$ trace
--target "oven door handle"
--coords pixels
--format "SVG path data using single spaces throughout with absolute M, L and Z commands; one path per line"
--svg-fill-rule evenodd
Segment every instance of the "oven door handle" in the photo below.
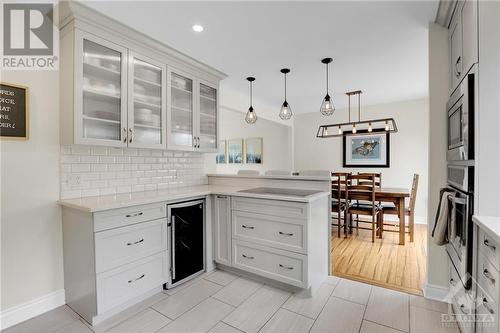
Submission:
M 466 205 L 467 202 L 466 199 L 462 198 L 453 197 L 449 197 L 450 202 L 454 204 L 454 205 L 458 204 L 462 205 Z

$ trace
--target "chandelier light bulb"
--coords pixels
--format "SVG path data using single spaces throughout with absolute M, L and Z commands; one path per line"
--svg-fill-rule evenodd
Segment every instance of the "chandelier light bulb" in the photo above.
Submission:
M 355 134 L 357 133 L 356 124 L 353 124 L 352 133 Z
M 340 136 L 343 132 L 341 126 L 339 126 L 338 129 L 338 133 Z
M 373 131 L 371 121 L 368 126 L 368 132 L 371 133 Z

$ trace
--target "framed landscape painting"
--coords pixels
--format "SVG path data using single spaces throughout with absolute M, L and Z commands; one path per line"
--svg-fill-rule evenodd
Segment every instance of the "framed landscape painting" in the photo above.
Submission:
M 246 163 L 249 164 L 262 164 L 263 162 L 263 138 L 247 138 L 245 141 L 245 145 Z
M 216 156 L 216 163 L 219 164 L 223 164 L 227 163 L 227 155 L 226 140 L 221 140 L 219 143 L 219 150 Z
M 368 167 L 390 167 L 390 133 L 384 133 L 382 134 L 377 134 L 354 136 L 343 136 L 343 167 L 355 167 L 359 168 Z
M 228 140 L 228 163 L 231 164 L 242 164 L 243 162 L 243 139 L 230 139 L 232 140 Z

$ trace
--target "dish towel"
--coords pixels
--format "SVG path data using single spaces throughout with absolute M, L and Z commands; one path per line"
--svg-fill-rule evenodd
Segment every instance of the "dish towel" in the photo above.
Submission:
M 432 233 L 433 240 L 435 244 L 440 245 L 444 245 L 448 243 L 448 239 L 454 235 L 451 234 L 456 232 L 455 230 L 453 221 L 451 221 L 452 228 L 451 226 L 449 231 L 448 226 L 449 206 L 448 204 L 450 196 L 453 196 L 453 193 L 445 190 L 441 190 L 441 194 L 435 223 Z

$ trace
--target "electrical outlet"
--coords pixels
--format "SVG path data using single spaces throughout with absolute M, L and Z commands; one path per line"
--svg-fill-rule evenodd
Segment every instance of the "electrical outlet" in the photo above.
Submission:
M 69 184 L 72 186 L 76 186 L 81 185 L 81 176 L 77 174 L 71 174 L 69 178 Z

